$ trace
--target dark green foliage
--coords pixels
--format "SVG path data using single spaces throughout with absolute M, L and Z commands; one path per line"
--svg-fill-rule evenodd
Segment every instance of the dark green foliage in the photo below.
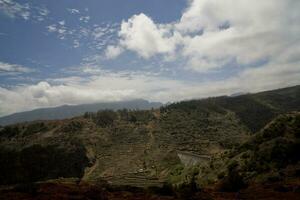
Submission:
M 92 112 L 85 112 L 83 116 L 85 119 L 91 119 L 93 117 L 94 113 Z
M 278 174 L 280 173 L 277 173 L 273 175 L 269 177 L 268 177 L 267 181 L 268 179 L 268 182 L 275 182 L 282 181 L 282 177 Z
M 138 123 L 136 122 L 142 123 L 146 123 L 156 118 L 155 117 L 152 111 L 144 110 L 136 110 L 128 111 L 127 109 L 123 109 L 123 110 L 118 111 L 121 120 L 128 121 L 132 123 Z
M 180 165 L 176 165 L 172 170 L 170 173 L 170 175 L 175 176 L 180 176 L 181 175 L 184 168 L 184 167 L 181 163 Z
M 38 184 L 34 183 L 22 183 L 24 184 L 19 184 L 14 187 L 13 189 L 15 192 L 22 193 L 26 193 L 31 195 L 34 196 L 37 194 L 38 190 Z
M 228 157 L 230 161 L 227 167 L 228 169 L 228 176 L 223 179 L 222 188 L 225 190 L 232 190 L 237 187 L 238 183 L 242 184 L 240 174 L 252 174 L 248 179 L 263 174 L 279 172 L 288 166 L 297 164 L 300 160 L 300 156 L 299 152 L 300 146 L 300 141 L 297 136 L 299 131 L 299 123 L 300 113 L 293 113 L 285 115 L 281 115 L 269 124 L 265 128 L 255 135 L 247 142 L 235 150 L 231 152 L 232 156 Z M 275 175 L 271 175 L 267 180 L 271 181 L 275 181 L 279 178 L 271 178 Z M 237 157 L 241 160 L 232 160 Z M 247 179 L 243 179 L 244 183 Z
M 130 113 L 129 115 L 130 111 L 127 109 L 121 109 L 123 110 L 119 110 L 118 112 L 120 116 L 120 119 L 123 120 L 128 121 L 129 119 L 129 117 Z
M 48 129 L 45 124 L 44 122 L 38 122 L 34 123 L 31 123 L 27 125 L 24 132 L 23 131 L 23 136 L 26 136 L 34 134 L 40 132 L 44 132 L 48 130 Z
M 99 126 L 99 127 L 103 127 L 103 128 L 112 126 L 114 122 L 118 117 L 117 113 L 111 110 L 102 110 L 104 111 L 99 111 L 96 113 L 86 113 L 84 114 L 84 118 L 89 118 L 93 120 L 95 124 Z
M 217 104 L 215 98 L 209 98 L 211 99 L 189 101 L 172 104 L 161 109 L 162 112 L 159 121 L 160 131 L 164 133 L 163 135 L 167 136 L 169 135 L 174 139 L 171 141 L 184 150 L 188 144 L 188 149 L 192 149 L 196 152 L 205 152 L 212 143 L 219 144 L 224 148 L 232 148 L 246 136 L 246 129 L 238 124 L 238 121 L 234 114 L 225 110 Z
M 220 105 L 226 109 L 228 109 L 236 113 L 236 114 L 240 119 L 242 123 L 243 123 L 254 133 L 260 129 L 267 124 L 270 120 L 276 116 L 276 110 L 275 110 L 264 104 L 258 101 L 250 95 L 245 95 L 241 96 L 235 97 L 230 98 L 226 97 L 216 99 Z
M 14 137 L 20 133 L 20 130 L 18 126 L 5 126 L 0 132 L 0 137 L 5 137 L 10 138 Z
M 300 130 L 300 115 L 296 113 L 294 114 L 284 115 L 279 117 L 259 133 L 254 136 L 250 141 L 241 146 L 239 152 L 245 151 L 246 149 L 253 151 L 253 155 L 250 159 L 249 163 L 259 163 L 260 169 L 261 170 L 265 168 L 268 169 L 267 165 L 274 164 L 276 168 L 281 168 L 287 166 L 288 164 L 295 163 L 300 160 L 300 157 L 298 152 L 300 148 L 300 141 L 297 135 Z
M 238 166 L 238 162 L 235 160 L 234 160 L 231 162 L 230 163 L 227 167 L 228 171 L 232 171 L 236 169 Z
M 218 175 L 218 179 L 223 179 L 225 176 L 225 172 L 220 172 Z
M 174 187 L 174 189 L 176 196 L 180 199 L 191 199 L 194 195 L 196 192 L 200 191 L 200 190 L 197 185 L 195 178 L 195 175 L 193 175 L 190 181 L 186 183 L 186 182 Z
M 217 98 L 207 98 L 209 99 L 198 100 L 184 101 L 177 103 L 172 104 L 165 107 L 161 107 L 161 112 L 164 113 L 171 112 L 169 111 L 175 110 L 189 114 L 189 113 L 193 112 L 197 112 L 203 116 L 203 117 L 207 116 L 206 117 L 212 112 L 218 113 L 221 114 L 226 114 L 226 110 L 225 110 L 221 107 L 220 107 L 216 101 Z
M 300 148 L 300 143 L 296 141 L 290 141 L 284 138 L 277 138 L 269 142 L 264 143 L 256 152 L 255 150 L 255 155 L 253 158 L 261 163 L 273 163 L 277 168 L 281 168 L 286 166 L 289 164 L 294 163 L 300 160 L 299 150 Z
M 56 178 L 63 177 L 79 177 L 83 176 L 84 170 L 87 165 L 88 167 L 89 161 L 87 157 L 86 158 L 85 149 L 81 146 L 74 146 L 67 149 L 56 146 L 48 146 L 34 145 L 24 149 L 20 151 L 11 150 L 2 148 L 0 151 L 0 184 L 7 184 L 27 182 L 31 182 Z
M 300 87 L 298 86 L 293 86 L 295 87 L 286 88 L 270 91 L 254 94 L 255 98 L 262 100 L 264 100 L 264 102 L 272 107 L 276 108 L 282 112 L 288 112 L 293 111 L 300 110 Z
M 233 169 L 229 170 L 228 174 L 221 182 L 220 188 L 218 188 L 222 191 L 229 192 L 236 192 L 240 190 L 241 189 L 245 188 L 247 186 L 243 179 L 244 178 L 240 175 L 238 170 L 236 169 Z
M 174 194 L 174 190 L 171 184 L 165 183 L 164 183 L 162 187 L 154 187 L 154 186 L 147 188 L 147 192 L 151 194 L 155 194 L 165 196 L 173 196 Z
M 244 180 L 240 173 L 239 167 L 239 163 L 237 161 L 233 160 L 227 167 L 227 175 L 224 173 L 217 178 L 221 179 L 221 181 L 219 186 L 219 190 L 227 192 L 236 192 L 246 187 L 247 185 Z
M 281 113 L 300 110 L 300 86 L 293 87 L 279 90 L 274 90 L 274 91 L 243 95 L 235 97 L 221 97 L 211 98 L 200 100 L 186 101 L 172 104 L 168 106 L 160 108 L 161 113 L 168 113 L 173 110 L 176 110 L 181 113 L 186 113 L 188 114 L 196 112 L 200 114 L 201 113 L 202 117 L 208 117 L 210 113 L 215 112 L 213 113 L 225 114 L 227 110 L 234 112 L 239 118 L 241 122 L 247 126 L 252 133 L 254 133 L 258 131 L 262 128 L 276 116 Z
M 84 125 L 82 121 L 78 121 L 75 120 L 71 121 L 69 123 L 65 124 L 61 127 L 61 131 L 68 133 L 77 132 L 81 130 L 82 130 L 82 129 Z

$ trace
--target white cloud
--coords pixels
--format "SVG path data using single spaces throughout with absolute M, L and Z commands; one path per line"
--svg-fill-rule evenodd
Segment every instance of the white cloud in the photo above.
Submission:
M 72 26 L 64 20 L 56 22 L 57 23 L 46 26 L 47 31 L 55 35 L 60 39 L 64 39 L 69 40 L 72 45 L 72 47 L 77 48 L 84 46 L 94 50 L 105 49 L 106 46 L 114 43 L 114 37 L 117 35 L 119 24 L 113 23 L 106 23 L 96 24 L 90 25 L 85 23 L 78 26 Z
M 0 0 L 0 10 L 1 10 L 8 16 L 12 18 L 20 17 L 24 19 L 24 20 L 28 20 L 30 16 L 30 9 L 29 4 L 21 4 L 16 2 L 12 0 Z
M 85 23 L 88 23 L 90 19 L 90 16 L 82 16 L 78 19 L 81 21 Z
M 169 34 L 168 30 L 154 23 L 151 18 L 142 13 L 141 14 L 132 16 L 128 21 L 123 21 L 121 25 L 121 29 L 119 33 L 120 38 L 121 38 L 120 42 L 121 46 L 122 46 L 137 53 L 141 56 L 145 58 L 149 58 L 158 53 L 172 53 L 175 49 L 175 41 L 167 36 Z
M 79 41 L 75 39 L 73 42 L 73 47 L 76 48 L 80 47 L 80 42 Z
M 56 32 L 57 30 L 57 28 L 55 24 L 54 24 L 47 26 L 48 31 L 51 32 Z
M 39 14 L 42 16 L 48 16 L 50 12 L 48 9 L 44 8 L 38 8 Z
M 106 58 L 110 59 L 114 58 L 118 56 L 123 52 L 123 48 L 122 47 L 109 45 L 106 49 L 106 50 L 105 54 Z
M 38 21 L 44 21 L 47 16 L 49 15 L 50 11 L 46 8 L 34 7 L 36 10 L 36 14 L 32 17 Z
M 119 28 L 119 24 L 113 23 L 106 23 L 104 24 L 98 25 L 94 25 L 90 35 L 93 42 L 89 45 L 90 48 L 95 49 L 105 49 L 109 46 L 113 46 L 111 45 L 114 44 L 116 39 L 115 38 L 117 35 Z M 121 50 L 122 48 L 116 45 L 115 44 L 116 50 Z M 110 51 L 111 50 L 106 50 L 106 52 Z
M 65 24 L 65 20 L 60 21 L 58 23 L 62 26 L 66 25 Z
M 187 60 L 185 68 L 200 72 L 204 72 L 222 68 L 226 66 L 231 62 L 235 60 L 239 65 L 250 65 L 266 59 L 272 61 L 276 58 L 282 56 L 292 48 L 297 48 L 300 44 L 300 28 L 299 24 L 300 18 L 300 2 L 297 0 L 288 0 L 284 1 L 276 0 L 267 0 L 256 2 L 249 0 L 190 0 L 188 8 L 183 13 L 179 21 L 175 21 L 167 24 L 160 24 L 156 23 L 149 17 L 144 14 L 134 15 L 126 21 L 122 22 L 121 29 L 119 33 L 119 45 L 125 49 L 133 51 L 144 58 L 148 59 L 156 55 L 161 54 L 168 58 L 171 56 L 179 59 L 183 59 Z
M 53 24 L 46 27 L 48 31 L 48 32 L 52 33 L 56 33 L 58 38 L 63 40 L 64 38 L 65 40 L 66 35 L 70 33 L 65 25 L 65 21 L 59 21 L 58 24 Z
M 77 9 L 71 8 L 66 9 L 72 14 L 78 14 L 81 12 Z
M 176 26 L 179 30 L 188 33 L 192 31 L 197 31 L 204 30 L 204 34 L 191 37 L 187 36 L 184 42 L 183 55 L 190 59 L 189 66 L 200 71 L 212 68 L 223 67 L 229 60 L 234 59 L 240 64 L 250 64 L 266 58 L 272 61 L 277 57 L 285 53 L 295 41 L 299 41 L 300 37 L 300 30 L 297 24 L 300 19 L 300 15 L 296 12 L 300 7 L 299 2 L 291 0 L 289 1 L 280 1 L 268 0 L 259 2 L 255 2 L 247 0 L 237 1 L 232 0 L 228 1 L 220 1 L 216 0 L 210 1 L 202 1 L 194 0 L 190 7 L 183 15 L 180 21 Z M 223 22 L 227 22 L 231 25 L 227 29 L 223 30 L 218 29 Z
M 7 75 L 9 74 L 13 74 L 26 73 L 34 71 L 26 67 L 20 65 L 7 63 L 3 62 L 0 61 L 0 75 L 3 74 Z
M 34 6 L 30 3 L 19 3 L 14 0 L 0 0 L 0 12 L 2 11 L 5 15 L 11 18 L 19 18 L 23 19 L 27 21 L 27 20 L 31 19 L 39 21 L 43 21 L 45 17 L 49 14 L 49 10 L 45 8 L 36 6 Z
M 105 27 L 96 27 L 93 31 L 92 36 L 93 34 L 93 36 L 96 40 L 100 38 L 106 34 L 107 30 L 107 28 Z

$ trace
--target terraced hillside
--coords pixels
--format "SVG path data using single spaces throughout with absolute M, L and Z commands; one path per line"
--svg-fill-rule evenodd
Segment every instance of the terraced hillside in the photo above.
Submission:
M 77 177 L 83 181 L 94 182 L 105 180 L 114 185 L 152 186 L 159 185 L 171 180 L 177 182 L 175 174 L 181 169 L 191 167 L 185 166 L 179 155 L 181 151 L 189 155 L 205 156 L 209 157 L 226 151 L 236 147 L 250 138 L 252 134 L 263 127 L 279 114 L 291 111 L 299 111 L 300 105 L 300 86 L 255 94 L 251 94 L 235 97 L 219 97 L 175 103 L 158 109 L 141 111 L 128 110 L 112 111 L 107 110 L 94 113 L 87 113 L 82 116 L 64 120 L 39 121 L 17 124 L 3 127 L 0 131 L 0 184 L 7 184 L 47 180 L 63 177 Z

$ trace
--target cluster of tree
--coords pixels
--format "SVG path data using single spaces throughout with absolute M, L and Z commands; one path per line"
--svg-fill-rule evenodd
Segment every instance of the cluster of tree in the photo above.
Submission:
M 111 127 L 114 123 L 116 120 L 127 121 L 125 122 L 136 123 L 146 123 L 150 121 L 151 120 L 155 119 L 155 117 L 152 111 L 146 110 L 133 110 L 124 109 L 116 111 L 108 110 L 99 111 L 95 113 L 89 112 L 84 113 L 84 118 L 91 119 L 92 119 L 94 123 L 101 127 Z
M 114 121 L 118 119 L 118 117 L 117 113 L 111 110 L 102 110 L 104 111 L 99 111 L 95 113 L 89 112 L 87 112 L 84 114 L 84 118 L 91 119 L 92 119 L 95 124 L 101 127 L 109 127 L 113 125 Z
M 124 110 L 119 110 L 118 112 L 120 116 L 121 120 L 128 121 L 132 123 L 140 122 L 143 123 L 149 122 L 151 120 L 155 119 L 155 116 L 154 116 L 152 111 L 146 110 L 132 110 L 122 109 Z

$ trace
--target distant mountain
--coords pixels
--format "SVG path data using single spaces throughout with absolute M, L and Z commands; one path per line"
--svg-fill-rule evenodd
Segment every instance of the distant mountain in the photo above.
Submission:
M 232 94 L 231 93 L 230 97 L 235 97 L 247 94 L 244 92 L 237 92 Z
M 57 107 L 47 108 L 35 109 L 35 110 L 17 113 L 6 116 L 0 118 L 0 125 L 7 125 L 16 123 L 33 121 L 38 120 L 47 120 L 62 119 L 71 118 L 77 116 L 82 115 L 86 112 L 95 112 L 100 110 L 111 109 L 109 110 L 130 109 L 147 110 L 153 108 L 159 108 L 163 104 L 159 102 L 150 102 L 146 100 L 140 99 L 135 100 L 121 101 L 111 102 L 107 102 L 91 104 L 73 105 L 65 105 Z

